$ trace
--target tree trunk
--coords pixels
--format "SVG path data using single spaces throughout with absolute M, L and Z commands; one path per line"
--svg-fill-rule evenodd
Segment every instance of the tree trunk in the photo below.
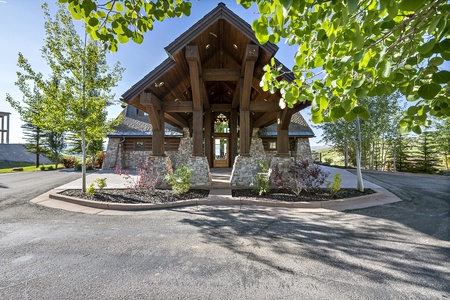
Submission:
M 397 145 L 395 140 L 394 144 L 393 153 L 393 171 L 395 172 L 397 171 L 396 167 L 396 163 Z
M 85 137 L 85 133 L 83 129 L 82 134 L 82 192 L 85 193 L 86 193 L 86 150 Z
M 41 130 L 37 129 L 37 133 L 35 134 L 37 134 L 36 143 L 36 163 L 35 161 L 36 165 L 36 168 L 39 168 L 40 164 L 40 154 L 39 150 L 40 146 L 40 131 Z
M 375 141 L 372 141 L 371 150 L 371 158 L 370 169 L 373 170 L 375 169 L 374 163 L 375 161 L 374 157 L 375 155 Z
M 348 167 L 348 142 L 349 141 L 345 140 L 344 149 L 344 156 L 345 162 L 344 160 L 345 166 L 347 169 Z
M 356 150 L 356 154 L 357 174 L 357 189 L 362 192 L 364 191 L 364 186 L 362 177 L 361 166 L 361 139 L 360 124 L 359 117 L 357 117 L 356 120 L 356 144 L 355 146 Z

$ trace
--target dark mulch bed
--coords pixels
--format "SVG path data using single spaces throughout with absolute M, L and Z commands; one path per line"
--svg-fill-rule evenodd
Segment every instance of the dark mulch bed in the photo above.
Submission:
M 269 193 L 265 195 L 259 195 L 257 190 L 251 189 L 240 189 L 232 190 L 232 197 L 253 198 L 262 198 L 270 200 L 286 201 L 291 202 L 304 202 L 321 201 L 325 201 L 339 199 L 351 198 L 359 196 L 372 194 L 376 192 L 371 189 L 365 189 L 363 193 L 355 189 L 343 188 L 334 196 L 331 194 L 329 189 L 320 189 L 316 191 L 312 192 L 307 192 L 303 190 L 298 197 L 289 190 L 283 189 L 271 189 Z
M 147 190 L 135 190 L 137 191 L 118 189 L 104 189 L 102 190 L 96 190 L 95 195 L 91 196 L 83 193 L 79 190 L 66 190 L 60 193 L 60 194 L 84 199 L 97 201 L 119 203 L 129 203 L 133 204 L 142 203 L 151 203 L 155 204 L 173 202 L 183 200 L 202 198 L 207 197 L 209 193 L 209 190 L 193 189 L 186 193 L 181 195 L 177 195 L 171 190 L 160 190 L 158 189 L 153 191 Z

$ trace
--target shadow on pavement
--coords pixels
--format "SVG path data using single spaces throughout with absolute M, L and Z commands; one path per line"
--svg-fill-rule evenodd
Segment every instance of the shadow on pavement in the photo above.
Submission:
M 214 243 L 244 257 L 253 264 L 261 264 L 274 271 L 291 274 L 300 274 L 328 278 L 329 280 L 358 281 L 358 277 L 364 281 L 384 284 L 406 286 L 411 291 L 423 289 L 431 289 L 440 293 L 448 289 L 449 272 L 445 265 L 450 254 L 450 249 L 433 240 L 425 242 L 412 237 L 409 229 L 396 223 L 386 220 L 366 217 L 355 214 L 332 213 L 320 214 L 304 214 L 287 210 L 280 213 L 262 210 L 203 210 L 191 213 L 193 218 L 184 218 L 181 222 L 198 228 L 205 243 Z
M 402 200 L 401 202 L 365 209 L 348 211 L 349 214 L 355 214 L 395 221 L 433 237 L 445 241 L 450 241 L 450 178 L 445 176 L 420 174 L 402 173 L 392 173 L 376 171 L 368 171 L 363 173 L 364 179 L 379 185 L 390 191 Z

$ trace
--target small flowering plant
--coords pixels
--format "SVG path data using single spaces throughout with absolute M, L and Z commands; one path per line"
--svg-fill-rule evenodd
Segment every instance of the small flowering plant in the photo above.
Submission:
M 124 170 L 118 166 L 116 166 L 114 173 L 124 177 L 126 181 L 126 186 L 129 190 L 134 192 L 138 191 L 147 190 L 153 191 L 157 185 L 158 181 L 158 176 L 152 176 L 150 171 L 151 167 L 148 162 L 141 161 L 139 165 L 136 169 L 136 176 L 132 175 L 128 170 Z

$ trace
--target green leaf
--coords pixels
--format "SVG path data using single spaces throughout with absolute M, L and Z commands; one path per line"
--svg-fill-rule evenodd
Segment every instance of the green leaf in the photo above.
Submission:
M 431 52 L 436 43 L 436 39 L 432 38 L 434 39 L 432 39 L 418 47 L 417 49 L 419 53 L 423 54 L 427 54 L 427 53 Z
M 343 107 L 339 106 L 335 107 L 333 107 L 330 112 L 330 116 L 333 118 L 338 119 L 343 117 L 346 113 L 345 109 Z
M 358 0 L 347 0 L 348 9 L 350 14 L 354 14 L 357 10 L 358 6 Z
M 351 111 L 350 111 L 343 117 L 347 122 L 351 122 L 356 119 L 357 115 L 358 114 L 356 114 Z
M 433 74 L 432 78 L 433 82 L 437 83 L 438 84 L 444 84 L 448 82 L 450 82 L 450 71 L 443 70 L 445 71 L 436 72 L 438 73 Z
M 127 35 L 119 34 L 117 36 L 118 41 L 123 44 L 128 42 L 129 41 L 129 37 Z
M 444 61 L 445 60 L 441 57 L 437 56 L 438 57 L 434 57 L 430 60 L 429 65 L 438 66 L 440 66 Z
M 94 27 L 98 25 L 99 22 L 97 18 L 93 17 L 89 19 L 88 24 L 90 27 Z
M 136 44 L 141 44 L 143 41 L 143 35 L 137 32 L 133 32 L 132 39 Z
M 439 84 L 435 83 L 429 83 L 431 84 L 426 84 L 421 86 L 417 91 L 420 97 L 421 97 L 428 100 L 432 99 L 440 92 L 441 88 L 441 87 Z
M 414 12 L 418 10 L 425 2 L 425 0 L 402 0 L 399 4 L 399 9 L 406 11 L 412 11 Z
M 115 8 L 118 12 L 122 12 L 124 10 L 124 6 L 119 2 L 116 2 L 115 4 Z
M 419 134 L 423 133 L 422 132 L 421 127 L 417 125 L 413 126 L 411 129 L 414 133 Z
M 412 106 L 408 108 L 406 112 L 406 113 L 408 116 L 412 116 L 416 115 L 419 109 L 417 108 L 419 107 L 413 106 Z

